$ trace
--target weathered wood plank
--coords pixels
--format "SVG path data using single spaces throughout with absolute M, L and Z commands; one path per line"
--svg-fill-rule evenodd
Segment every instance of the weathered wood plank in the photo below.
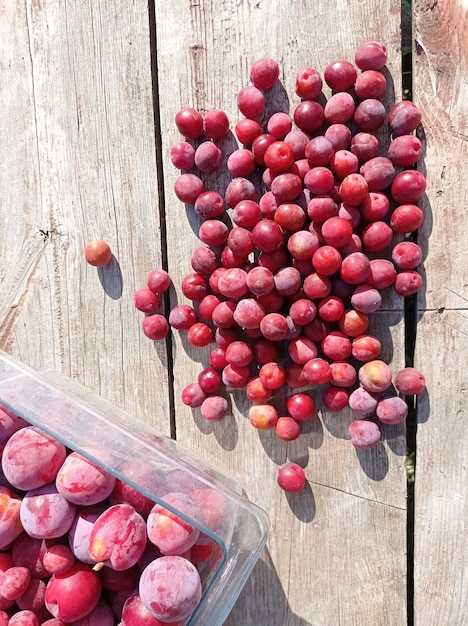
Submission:
M 273 626 L 316 626 L 338 624 L 361 626 L 371 619 L 377 624 L 406 624 L 406 614 L 404 603 L 406 580 L 402 563 L 402 537 L 396 529 L 405 527 L 406 511 L 356 497 L 347 493 L 312 483 L 311 488 L 299 495 L 276 497 L 273 536 L 226 623 L 233 626 L 240 623 L 259 624 L 267 623 Z M 376 558 L 376 550 L 382 558 Z
M 156 172 L 149 23 L 147 2 L 132 2 L 16 2 L 8 0 L 0 9 L 1 141 L 0 195 L 5 233 L 0 251 L 0 334 L 2 347 L 34 366 L 58 368 L 130 411 L 135 411 L 166 433 L 170 431 L 167 359 L 164 344 L 155 348 L 140 330 L 143 315 L 133 308 L 132 293 L 145 284 L 148 271 L 161 265 L 161 239 Z M 87 242 L 100 237 L 108 241 L 116 258 L 108 268 L 98 271 L 84 263 L 83 250 Z
M 193 350 L 183 335 L 174 334 L 174 359 L 177 439 L 237 478 L 249 496 L 268 511 L 273 524 L 268 548 L 226 624 L 271 624 L 289 626 L 352 624 L 403 624 L 406 619 L 406 560 L 405 439 L 403 427 L 389 431 L 381 448 L 369 454 L 357 455 L 345 433 L 351 416 L 334 416 L 324 413 L 307 424 L 300 439 L 288 445 L 278 440 L 272 432 L 255 432 L 246 419 L 248 405 L 242 392 L 233 393 L 233 415 L 213 425 L 179 403 L 182 387 L 196 379 L 201 368 L 207 363 L 209 348 Z M 157 0 L 156 6 L 159 82 L 167 222 L 168 232 L 178 234 L 168 240 L 168 262 L 176 288 L 191 270 L 190 257 L 199 244 L 197 219 L 176 199 L 172 187 L 178 174 L 168 157 L 171 144 L 180 138 L 173 120 L 178 109 L 190 105 L 203 112 L 220 106 L 228 113 L 232 129 L 240 117 L 236 109 L 236 93 L 248 82 L 250 65 L 259 57 L 272 56 L 281 63 L 280 86 L 273 91 L 284 110 L 291 111 L 299 101 L 294 92 L 295 72 L 304 65 L 312 65 L 322 72 L 329 61 L 341 57 L 352 59 L 355 48 L 368 38 L 385 38 L 389 48 L 390 91 L 400 98 L 400 2 L 336 2 L 331 12 L 329 3 L 263 2 Z M 386 351 L 393 352 L 392 366 L 396 370 L 403 364 L 402 303 L 391 299 L 392 310 L 374 317 L 377 334 L 385 338 Z M 287 458 L 305 465 L 309 486 L 303 494 L 287 498 L 275 485 L 276 470 Z M 220 173 L 207 179 L 208 188 L 224 189 L 230 177 Z M 232 136 L 222 143 L 227 154 L 238 146 Z M 187 302 L 177 287 L 172 303 Z M 391 552 L 390 562 L 382 555 Z
M 465 419 L 468 409 L 466 394 L 468 381 L 465 364 L 468 347 L 466 245 L 465 241 L 467 192 L 465 173 L 468 162 L 467 144 L 468 124 L 466 109 L 468 62 L 468 4 L 463 0 L 432 2 L 418 0 L 414 4 L 414 99 L 423 112 L 423 135 L 426 146 L 424 168 L 428 176 L 427 195 L 422 204 L 426 218 L 418 238 L 426 254 L 424 262 L 426 290 L 419 299 L 420 315 L 416 351 L 416 364 L 426 376 L 427 391 L 419 401 L 418 419 L 415 494 L 415 530 L 414 597 L 415 625 L 434 623 L 465 624 L 468 607 L 466 584 L 468 497 L 467 478 L 468 456 L 468 439 Z
M 468 201 L 468 191 L 463 176 L 468 160 L 467 138 L 468 118 L 466 107 L 468 88 L 466 77 L 468 72 L 468 57 L 466 50 L 468 31 L 466 20 L 468 6 L 465 0 L 434 2 L 419 0 L 414 6 L 415 41 L 414 66 L 414 99 L 423 112 L 423 137 L 425 148 L 423 167 L 428 175 L 427 193 L 420 203 L 425 213 L 425 221 L 419 237 L 425 254 L 423 271 L 426 277 L 425 291 L 418 301 L 420 309 L 437 309 L 441 307 L 466 308 L 468 299 L 468 268 L 464 257 L 463 234 L 466 228 L 466 208 Z
M 464 310 L 447 310 L 443 312 L 431 311 L 423 313 L 418 327 L 419 349 L 417 364 L 426 376 L 427 390 L 419 401 L 418 418 L 415 493 L 414 599 L 415 626 L 431 623 L 463 624 L 466 620 L 468 601 L 466 564 L 468 555 L 467 547 L 468 491 L 467 469 L 468 465 L 468 438 L 466 430 L 468 376 L 464 365 L 468 342 L 468 312 Z

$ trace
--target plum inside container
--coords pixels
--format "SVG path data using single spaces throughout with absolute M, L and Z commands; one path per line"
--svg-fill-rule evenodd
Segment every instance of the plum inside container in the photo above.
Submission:
M 147 503 L 144 515 L 147 545 L 156 549 L 147 551 L 139 563 L 141 573 L 152 562 L 184 556 L 196 570 L 200 583 L 199 595 L 180 620 L 170 619 L 179 626 L 222 626 L 246 582 L 266 543 L 270 525 L 268 517 L 264 511 L 245 497 L 236 481 L 218 471 L 173 440 L 159 433 L 140 418 L 132 416 L 91 392 L 76 381 L 51 370 L 38 371 L 0 350 L 0 405 L 18 415 L 31 425 L 65 446 L 68 456 L 82 457 L 112 476 L 123 492 L 127 489 Z M 179 521 L 182 529 L 180 536 L 165 536 L 164 528 L 168 519 Z M 113 506 L 112 493 L 106 501 L 109 507 Z

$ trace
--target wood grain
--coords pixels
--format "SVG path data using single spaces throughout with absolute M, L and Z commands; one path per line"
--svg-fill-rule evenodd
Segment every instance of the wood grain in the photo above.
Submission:
M 427 390 L 420 399 L 418 410 L 417 453 L 415 489 L 414 606 L 415 626 L 430 623 L 464 624 L 468 601 L 466 585 L 468 494 L 467 470 L 468 466 L 468 440 L 466 429 L 468 375 L 463 364 L 463 356 L 468 348 L 468 312 L 464 310 L 427 311 L 422 316 L 418 326 L 419 346 L 417 365 L 426 375 Z M 431 355 L 442 354 L 440 358 L 425 358 L 425 354 Z
M 148 8 L 146 2 L 38 2 L 5 2 L 0 9 L 0 62 L 2 114 L 0 122 L 1 154 L 0 188 L 5 230 L 0 251 L 0 334 L 2 347 L 35 367 L 58 369 L 166 432 L 170 432 L 167 356 L 164 343 L 155 347 L 141 333 L 142 314 L 135 310 L 132 300 L 134 290 L 144 285 L 149 271 L 162 263 L 161 233 L 156 168 Z M 102 238 L 110 243 L 115 258 L 109 267 L 98 271 L 84 262 L 83 249 L 90 240 Z
M 418 416 L 415 497 L 414 597 L 415 624 L 465 624 L 468 607 L 466 585 L 468 494 L 467 486 L 468 442 L 465 420 L 468 407 L 466 395 L 468 380 L 465 363 L 467 350 L 467 279 L 465 234 L 468 223 L 466 214 L 467 194 L 465 175 L 468 158 L 467 144 L 468 124 L 466 109 L 468 65 L 468 4 L 463 0 L 435 2 L 414 2 L 414 99 L 423 112 L 422 134 L 426 148 L 423 167 L 428 179 L 427 193 L 422 204 L 426 217 L 419 238 L 424 250 L 425 291 L 419 299 L 420 319 L 417 330 L 416 363 L 426 376 L 427 391 L 419 401 Z
M 425 148 L 423 171 L 428 173 L 427 192 L 421 204 L 425 214 L 425 220 L 419 236 L 424 255 L 425 290 L 419 300 L 420 309 L 437 309 L 441 307 L 466 308 L 468 299 L 468 270 L 464 257 L 465 249 L 461 235 L 466 227 L 467 188 L 463 183 L 463 174 L 468 158 L 467 138 L 468 116 L 465 105 L 468 92 L 466 77 L 468 72 L 468 57 L 466 47 L 468 40 L 467 5 L 464 0 L 442 2 L 419 1 L 415 5 L 414 99 L 423 112 L 422 137 Z
M 273 525 L 267 549 L 226 624 L 271 624 L 289 626 L 352 624 L 392 624 L 400 626 L 406 621 L 406 521 L 405 436 L 403 427 L 389 429 L 382 444 L 372 453 L 355 454 L 346 432 L 352 416 L 323 413 L 306 425 L 300 438 L 289 445 L 279 441 L 273 432 L 255 432 L 246 418 L 249 406 L 242 391 L 231 393 L 233 414 L 220 423 L 210 424 L 196 411 L 187 410 L 178 399 L 184 386 L 195 380 L 208 358 L 209 349 L 193 349 L 182 334 L 175 334 L 173 344 L 177 439 L 237 478 L 246 493 L 269 513 Z M 385 39 L 389 49 L 389 100 L 400 97 L 400 3 L 337 2 L 331 12 L 329 3 L 234 1 L 215 3 L 204 0 L 157 0 L 156 5 L 157 49 L 167 226 L 169 233 L 177 232 L 177 238 L 168 238 L 168 263 L 176 286 L 191 271 L 190 258 L 199 241 L 197 237 L 199 222 L 191 209 L 178 203 L 172 188 L 178 174 L 168 159 L 171 144 L 179 138 L 173 119 L 181 107 L 192 106 L 203 112 L 219 106 L 228 112 L 232 129 L 239 118 L 236 106 L 237 91 L 248 83 L 250 65 L 261 56 L 273 56 L 281 65 L 280 82 L 270 95 L 274 107 L 290 112 L 299 101 L 294 92 L 295 73 L 301 66 L 312 65 L 322 72 L 328 62 L 338 57 L 351 58 L 360 42 L 377 37 Z M 387 310 L 374 317 L 375 332 L 382 337 L 395 371 L 403 364 L 403 302 L 391 298 Z M 277 467 L 288 459 L 305 466 L 309 488 L 299 497 L 286 497 L 275 485 Z M 231 178 L 223 173 L 206 177 L 207 188 L 223 191 Z M 233 135 L 221 143 L 226 155 L 238 146 Z M 187 302 L 178 289 L 172 296 L 172 303 Z

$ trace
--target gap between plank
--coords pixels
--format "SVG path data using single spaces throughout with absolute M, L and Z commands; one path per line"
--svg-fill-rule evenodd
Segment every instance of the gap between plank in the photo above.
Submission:
M 414 500 L 416 457 L 417 407 L 415 396 L 407 396 L 408 412 L 406 423 L 407 457 L 406 467 L 407 471 L 407 576 L 407 626 L 414 626 L 414 531 L 415 527 L 414 518 L 415 509 Z M 413 100 L 412 47 L 412 0 L 402 0 L 402 91 L 403 99 Z M 404 299 L 405 367 L 412 367 L 414 363 L 418 310 L 416 294 Z M 417 243 L 417 232 L 405 238 Z
M 153 105 L 156 171 L 156 176 L 158 188 L 158 208 L 160 224 L 161 256 L 162 268 L 168 271 L 166 212 L 162 145 L 159 96 L 156 20 L 155 0 L 148 0 L 149 32 Z M 172 439 L 176 439 L 176 426 L 174 388 L 173 354 L 171 333 L 167 334 L 166 340 L 168 387 L 168 393 L 170 429 L 170 435 Z M 164 305 L 167 312 L 170 308 L 169 291 L 165 291 L 164 296 Z

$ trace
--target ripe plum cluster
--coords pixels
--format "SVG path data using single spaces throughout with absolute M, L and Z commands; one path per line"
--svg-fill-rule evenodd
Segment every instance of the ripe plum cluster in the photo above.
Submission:
M 140 311 L 146 314 L 142 322 L 142 329 L 145 335 L 150 339 L 154 341 L 163 339 L 167 336 L 169 329 L 169 325 L 165 316 L 157 312 L 160 305 L 161 295 L 167 291 L 171 282 L 170 275 L 164 270 L 159 268 L 154 270 L 148 275 L 146 286 L 138 289 L 134 294 L 133 299 L 135 307 Z
M 190 304 L 179 304 L 170 311 L 169 326 L 186 333 L 190 345 L 204 347 L 215 341 L 208 364 L 182 392 L 182 402 L 191 407 L 199 407 L 206 420 L 220 421 L 230 412 L 226 390 L 244 388 L 252 404 L 247 417 L 257 429 L 275 429 L 279 438 L 291 441 L 300 435 L 301 423 L 315 416 L 318 394 L 325 410 L 337 412 L 349 406 L 356 418 L 348 430 L 352 444 L 362 450 L 376 445 L 381 438 L 378 423 L 395 424 L 406 419 L 407 405 L 402 395 L 419 393 L 425 384 L 419 372 L 415 384 L 400 384 L 414 379 L 404 369 L 393 382 L 389 366 L 381 359 L 381 340 L 369 332 L 370 315 L 381 308 L 383 293 L 389 289 L 406 298 L 421 289 L 422 250 L 412 237 L 425 217 L 417 204 L 427 189 L 425 177 L 416 167 L 423 147 L 415 132 L 421 121 L 421 112 L 407 100 L 390 105 L 388 112 L 383 101 L 387 88 L 384 68 L 388 57 L 384 42 L 370 40 L 357 49 L 353 63 L 342 58 L 329 62 L 322 75 L 312 66 L 298 69 L 294 90 L 300 101 L 290 113 L 274 110 L 273 93 L 281 69 L 271 57 L 257 60 L 250 70 L 251 83 L 238 91 L 237 104 L 242 117 L 233 128 L 240 147 L 224 157 L 231 180 L 223 193 L 206 187 L 206 173 L 219 171 L 223 160 L 221 140 L 231 131 L 227 115 L 218 108 L 203 115 L 193 108 L 180 109 L 174 120 L 183 140 L 174 143 L 169 154 L 173 165 L 181 171 L 174 185 L 175 196 L 198 216 L 200 245 L 191 256 L 191 270 L 180 286 Z M 275 394 L 282 388 L 289 397 L 284 415 L 275 405 Z M 332 93 L 326 102 L 322 89 L 327 86 Z M 280 479 L 280 485 L 287 490 L 288 480 Z
M 219 563 L 221 547 L 190 520 L 197 520 L 203 528 L 211 528 L 214 532 L 226 523 L 226 503 L 222 494 L 210 488 L 196 488 L 186 485 L 183 493 L 180 477 L 161 476 L 160 494 L 172 509 L 155 502 L 81 455 L 68 449 L 61 443 L 27 422 L 6 407 L 0 407 L 0 440 L 2 447 L 0 485 L 0 624 L 30 626 L 61 626 L 67 624 L 78 626 L 184 625 L 200 601 L 204 577 Z

